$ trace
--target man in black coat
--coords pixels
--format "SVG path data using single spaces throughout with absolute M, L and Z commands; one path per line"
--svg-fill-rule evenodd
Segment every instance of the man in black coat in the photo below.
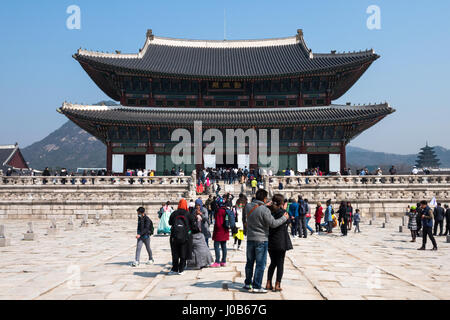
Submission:
M 437 207 L 435 207 L 434 212 L 434 221 L 435 219 L 434 230 L 433 235 L 436 236 L 438 227 L 439 226 L 440 231 L 439 236 L 442 236 L 443 234 L 443 223 L 445 215 L 445 211 L 443 207 L 442 209 L 441 203 L 438 203 Z
M 150 245 L 150 237 L 153 232 L 153 224 L 149 217 L 145 214 L 145 210 L 142 206 L 137 209 L 138 217 L 138 222 L 136 240 L 137 238 L 137 244 L 135 260 L 132 264 L 133 268 L 139 266 L 140 256 L 141 249 L 143 245 L 145 245 L 147 252 L 149 256 L 149 260 L 146 264 L 153 264 L 154 262 Z
M 450 234 L 450 209 L 448 205 L 447 204 L 444 206 L 446 210 L 445 213 L 446 226 L 445 233 L 444 235 L 446 236 Z

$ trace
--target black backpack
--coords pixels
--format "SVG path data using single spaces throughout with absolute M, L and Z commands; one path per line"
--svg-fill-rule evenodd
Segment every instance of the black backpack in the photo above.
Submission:
M 189 236 L 189 232 L 188 221 L 187 221 L 185 216 L 184 215 L 180 215 L 175 217 L 175 219 L 174 223 L 172 227 L 172 237 L 177 244 L 183 244 L 187 241 Z
M 151 219 L 149 219 L 150 223 L 149 234 L 150 236 L 154 234 L 154 227 L 153 223 Z

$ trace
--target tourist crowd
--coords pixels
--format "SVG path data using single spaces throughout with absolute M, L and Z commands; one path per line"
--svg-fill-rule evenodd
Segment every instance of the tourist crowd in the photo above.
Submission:
M 170 202 L 163 203 L 158 213 L 159 223 L 156 232 L 162 235 L 168 235 L 172 254 L 172 267 L 169 274 L 183 274 L 187 268 L 198 269 L 209 267 L 218 268 L 227 266 L 227 243 L 232 237 L 234 250 L 242 251 L 242 242 L 247 239 L 244 289 L 257 293 L 265 293 L 270 290 L 281 291 L 281 282 L 283 277 L 284 263 L 287 251 L 293 249 L 292 238 L 305 238 L 315 233 L 331 234 L 337 229 L 344 238 L 353 227 L 355 233 L 360 233 L 361 211 L 353 208 L 351 202 L 341 201 L 335 212 L 331 199 L 326 201 L 325 206 L 320 202 L 312 204 L 300 195 L 286 200 L 282 194 L 275 194 L 270 200 L 266 190 L 259 188 L 250 201 L 241 193 L 237 199 L 229 193 L 215 196 L 210 195 L 204 203 L 201 198 L 188 200 L 182 198 L 175 209 Z M 450 210 L 447 204 L 443 208 L 440 203 L 432 211 L 426 201 L 422 201 L 416 206 L 412 206 L 406 214 L 409 218 L 408 228 L 410 228 L 413 242 L 419 236 L 423 236 L 423 242 L 419 250 L 424 250 L 429 237 L 433 244 L 433 251 L 438 249 L 434 238 L 439 228 L 439 236 L 450 234 Z M 136 256 L 133 266 L 138 266 L 141 247 L 145 245 L 149 255 L 148 263 L 153 264 L 153 258 L 150 246 L 150 236 L 154 234 L 152 221 L 145 215 L 143 207 L 138 209 L 138 223 Z M 266 285 L 262 283 L 268 255 L 270 259 Z M 214 258 L 209 249 L 210 238 L 212 239 L 215 256 Z M 314 221 L 314 230 L 310 225 L 310 220 Z M 446 220 L 445 234 L 443 226 Z

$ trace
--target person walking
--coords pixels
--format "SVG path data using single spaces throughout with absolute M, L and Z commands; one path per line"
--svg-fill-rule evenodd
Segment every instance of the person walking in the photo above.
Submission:
M 170 205 L 170 201 L 167 201 L 165 205 L 164 205 L 162 209 L 162 213 L 158 227 L 157 233 L 166 235 L 166 234 L 170 234 L 171 230 L 171 227 L 169 223 L 169 220 L 173 211 L 172 207 Z
M 186 199 L 181 199 L 178 204 L 178 208 L 170 215 L 169 224 L 171 227 L 170 240 L 170 244 L 172 256 L 172 268 L 169 274 L 176 274 L 183 275 L 186 265 L 186 261 L 192 259 L 192 252 L 193 242 L 191 232 L 191 230 L 195 228 L 195 224 L 194 215 L 189 213 Z
M 325 213 L 325 221 L 327 228 L 327 233 L 332 233 L 333 225 L 333 209 L 331 203 L 331 199 L 329 199 L 328 201 L 327 199 L 326 205 L 327 207 Z
M 282 291 L 281 285 L 284 269 L 284 264 L 286 251 L 293 249 L 288 230 L 288 220 L 277 228 L 273 228 L 269 230 L 268 252 L 271 260 L 268 271 L 266 290 Z M 287 203 L 284 202 L 284 196 L 277 194 L 272 197 L 272 204 L 269 208 L 274 219 L 280 219 L 286 212 Z M 276 268 L 277 274 L 276 276 L 275 289 L 272 285 L 272 280 Z
M 280 218 L 276 219 L 272 216 L 270 209 L 267 207 L 272 204 L 267 201 L 268 193 L 265 189 L 259 189 L 256 193 L 255 200 L 248 204 L 244 209 L 244 214 L 247 218 L 247 260 L 245 270 L 246 275 L 244 289 L 249 290 L 254 293 L 267 293 L 266 289 L 262 288 L 262 283 L 264 272 L 266 265 L 269 236 L 269 229 L 279 227 L 287 221 L 289 216 L 286 212 Z
M 440 230 L 439 236 L 443 236 L 443 224 L 445 215 L 445 211 L 443 207 L 442 208 L 441 203 L 438 203 L 434 210 L 433 214 L 434 216 L 434 228 L 433 235 L 437 237 L 437 233 L 438 225 Z
M 256 179 L 254 177 L 251 181 L 252 195 L 255 195 L 256 194 L 256 190 L 258 183 Z
M 311 206 L 309 204 L 308 199 L 303 200 L 305 201 L 306 213 L 305 217 L 306 227 L 311 233 L 311 235 L 314 234 L 314 230 L 309 226 L 309 222 L 311 219 Z
M 215 255 L 215 262 L 210 266 L 214 268 L 226 266 L 227 250 L 227 242 L 229 239 L 230 229 L 233 229 L 235 227 L 234 220 L 231 213 L 226 210 L 226 206 L 225 199 L 219 197 L 218 202 L 218 209 L 215 215 L 215 220 L 214 227 L 213 236 Z M 220 256 L 222 251 L 222 257 Z
M 348 226 L 348 221 L 347 210 L 346 205 L 344 201 L 342 201 L 339 208 L 338 213 L 338 220 L 341 227 L 341 232 L 343 236 L 347 236 Z
M 306 204 L 301 195 L 299 196 L 298 197 L 299 213 L 298 226 L 297 224 L 298 229 L 299 237 L 307 238 L 306 216 L 307 212 L 307 208 Z
M 150 245 L 150 236 L 153 235 L 154 230 L 153 223 L 149 217 L 145 213 L 145 208 L 139 207 L 137 210 L 138 218 L 137 233 L 136 237 L 137 241 L 135 260 L 132 264 L 133 268 L 139 266 L 140 262 L 140 253 L 143 245 L 145 245 L 149 258 L 147 264 L 153 264 L 154 262 L 152 252 Z
M 354 227 L 355 225 L 355 231 L 353 232 L 357 233 L 356 232 L 360 233 L 360 223 L 361 219 L 360 210 L 358 209 L 357 208 L 353 217 Z
M 294 199 L 290 199 L 289 210 L 289 215 L 291 223 L 291 233 L 293 238 L 297 235 L 299 220 L 299 206 L 296 200 Z
M 421 209 L 422 227 L 423 233 L 422 238 L 423 238 L 422 242 L 422 246 L 417 250 L 424 250 L 426 249 L 427 237 L 429 237 L 432 242 L 433 246 L 432 250 L 437 250 L 437 244 L 435 240 L 432 232 L 433 224 L 433 213 L 430 207 L 428 206 L 427 201 L 424 200 L 420 202 Z
M 410 229 L 411 234 L 412 238 L 411 242 L 416 242 L 417 232 L 417 207 L 415 206 L 411 206 L 410 209 L 410 211 L 405 214 L 409 217 L 408 222 L 408 229 Z
M 243 213 L 244 205 L 245 207 L 247 201 L 243 202 L 244 201 L 238 201 L 242 198 L 239 198 L 235 205 L 234 209 L 236 216 L 236 218 L 235 223 L 236 221 L 235 233 L 233 234 L 234 242 L 234 247 L 233 245 L 234 250 L 241 250 L 241 246 L 242 242 L 244 239 L 244 222 Z
M 353 213 L 353 209 L 350 202 L 347 202 L 346 207 L 348 219 L 348 230 L 351 230 L 352 228 Z
M 316 208 L 314 216 L 315 220 L 315 226 L 316 232 L 320 233 L 321 232 L 323 231 L 321 226 L 321 222 L 323 215 L 323 209 L 321 205 L 321 202 L 318 202 Z
M 446 210 L 445 212 L 445 216 L 446 224 L 445 233 L 444 235 L 446 236 L 450 234 L 450 209 L 448 205 L 447 204 L 444 206 Z

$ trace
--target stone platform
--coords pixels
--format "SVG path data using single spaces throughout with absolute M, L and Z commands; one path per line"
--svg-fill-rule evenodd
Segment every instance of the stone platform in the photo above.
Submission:
M 3 220 L 7 238 L 11 239 L 11 245 L 0 249 L 0 299 L 143 299 L 160 300 L 174 299 L 189 300 L 193 299 L 208 300 L 273 299 L 279 300 L 304 299 L 318 300 L 323 299 L 447 299 L 450 295 L 450 244 L 445 243 L 445 237 L 437 237 L 439 251 L 416 251 L 421 243 L 410 243 L 409 232 L 399 233 L 400 219 L 394 217 L 386 228 L 381 228 L 382 219 L 377 219 L 370 227 L 367 220 L 361 225 L 361 234 L 349 233 L 348 237 L 341 237 L 336 233 L 310 236 L 306 239 L 293 239 L 294 250 L 288 251 L 281 293 L 252 294 L 242 290 L 245 273 L 245 251 L 228 250 L 228 267 L 216 269 L 189 270 L 183 275 L 167 275 L 171 261 L 168 236 L 153 236 L 151 242 L 155 261 L 154 265 L 142 265 L 137 268 L 130 267 L 134 254 L 136 241 L 135 236 L 136 220 L 106 220 L 100 226 L 92 225 L 87 228 L 80 228 L 80 221 L 75 221 L 73 231 L 64 231 L 64 225 L 58 222 L 59 233 L 45 236 L 50 221 L 35 221 L 33 225 L 38 237 L 33 242 L 23 241 L 23 233 L 27 227 L 27 222 L 15 220 Z M 147 257 L 144 249 L 140 260 L 145 261 Z M 225 282 L 229 290 L 222 289 Z M 233 247 L 230 240 L 227 247 Z

